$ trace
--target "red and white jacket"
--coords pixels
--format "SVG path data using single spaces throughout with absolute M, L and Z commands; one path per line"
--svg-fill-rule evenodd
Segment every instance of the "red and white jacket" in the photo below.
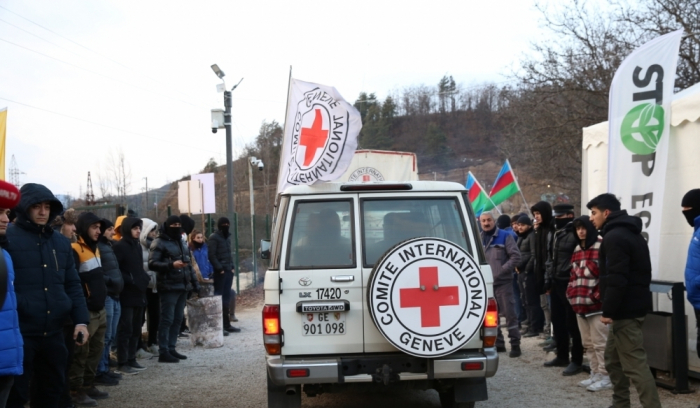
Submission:
M 597 240 L 593 245 L 587 249 L 582 249 L 581 244 L 577 246 L 572 256 L 572 267 L 571 274 L 566 293 L 567 298 L 575 312 L 580 315 L 585 315 L 601 311 L 602 307 L 599 286 L 599 250 L 602 240 L 599 236 Z

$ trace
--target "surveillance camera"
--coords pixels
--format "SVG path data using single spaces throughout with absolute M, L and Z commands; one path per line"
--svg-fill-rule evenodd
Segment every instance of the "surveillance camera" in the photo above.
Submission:
M 262 161 L 259 161 L 258 164 L 258 168 L 261 172 L 264 168 L 264 165 Z
M 212 133 L 217 133 L 218 129 L 219 128 L 213 127 L 212 129 Z

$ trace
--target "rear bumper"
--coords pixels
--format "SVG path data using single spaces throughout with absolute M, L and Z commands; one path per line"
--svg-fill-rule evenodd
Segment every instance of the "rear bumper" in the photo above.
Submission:
M 360 357 L 356 356 L 325 358 L 321 357 L 273 356 L 266 356 L 267 371 L 272 382 L 279 385 L 342 383 L 373 382 L 373 375 L 366 373 L 347 375 L 343 374 L 344 361 L 356 361 Z M 498 355 L 495 348 L 489 348 L 482 351 L 468 351 L 458 352 L 442 358 L 427 360 L 425 372 L 415 372 L 395 373 L 400 381 L 413 380 L 452 379 L 461 378 L 484 378 L 494 376 L 498 368 Z M 404 359 L 406 355 L 400 354 L 373 355 L 371 357 L 373 361 L 382 361 L 390 365 L 398 359 Z M 307 369 L 309 374 L 304 377 L 289 377 L 290 370 Z M 462 370 L 465 363 L 469 364 L 470 370 Z

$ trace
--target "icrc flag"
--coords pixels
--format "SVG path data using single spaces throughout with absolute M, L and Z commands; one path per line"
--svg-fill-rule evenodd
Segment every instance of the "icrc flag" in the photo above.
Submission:
M 351 162 L 357 147 L 357 138 L 362 126 L 360 114 L 352 105 L 345 101 L 334 87 L 317 84 L 291 79 L 290 84 L 288 106 L 287 110 L 277 192 L 281 192 L 287 187 L 292 185 L 313 184 L 319 181 L 332 181 L 342 177 Z
M 679 48 L 683 33 L 680 29 L 650 41 L 632 52 L 621 64 L 614 76 L 609 95 L 609 136 L 608 191 L 619 197 L 623 208 L 628 210 L 629 214 L 642 217 L 642 234 L 648 242 L 651 258 L 653 276 L 657 276 L 659 271 L 659 256 L 661 233 L 661 220 L 670 131 L 671 106 Z

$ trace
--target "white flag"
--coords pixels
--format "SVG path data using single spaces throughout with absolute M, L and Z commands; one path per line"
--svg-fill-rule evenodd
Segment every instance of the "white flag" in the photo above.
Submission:
M 332 181 L 342 177 L 351 162 L 357 146 L 357 139 L 362 125 L 359 112 L 352 105 L 345 101 L 334 87 L 327 86 L 291 79 L 287 112 L 286 117 L 277 192 L 282 192 L 287 187 L 293 185 L 306 185 L 321 181 Z
M 622 208 L 628 210 L 629 214 L 641 217 L 643 224 L 642 234 L 647 240 L 650 252 L 653 276 L 658 276 L 663 197 L 668 155 L 668 141 L 670 134 L 671 107 L 680 42 L 683 35 L 682 29 L 649 41 L 631 53 L 621 64 L 614 76 L 609 95 L 609 134 L 608 191 L 621 198 Z

